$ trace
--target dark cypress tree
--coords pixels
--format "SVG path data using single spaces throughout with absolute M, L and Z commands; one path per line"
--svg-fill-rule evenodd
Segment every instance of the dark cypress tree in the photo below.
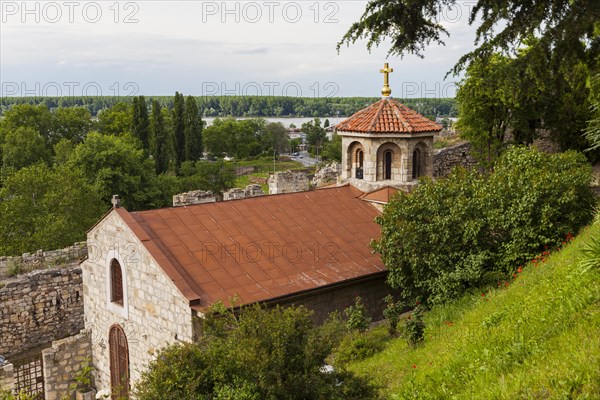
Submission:
M 182 94 L 176 92 L 174 100 L 172 123 L 173 121 L 173 131 L 172 140 L 175 158 L 175 167 L 177 173 L 179 171 L 181 163 L 184 159 L 185 143 L 185 136 L 184 132 L 185 128 L 184 119 L 184 99 Z
M 169 143 L 164 121 L 159 102 L 156 100 L 152 100 L 152 105 L 150 127 L 150 151 L 155 162 L 156 170 L 157 174 L 163 173 L 167 171 L 169 163 Z
M 144 97 L 145 96 L 133 97 L 133 107 L 132 130 L 133 135 L 139 139 L 142 142 L 144 149 L 149 150 L 149 134 L 150 126 L 147 105 L 146 101 Z
M 186 161 L 192 160 L 193 161 L 198 160 L 202 155 L 202 122 L 200 118 L 197 104 L 195 98 L 192 96 L 187 96 L 185 103 L 185 114 L 184 121 L 185 125 L 184 132 L 185 139 L 184 154 L 183 160 Z

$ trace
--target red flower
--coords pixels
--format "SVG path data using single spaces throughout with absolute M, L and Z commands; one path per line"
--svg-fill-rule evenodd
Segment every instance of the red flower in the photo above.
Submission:
M 517 275 L 513 273 L 513 278 L 516 278 Z
M 412 366 L 413 369 L 416 369 L 417 367 L 414 363 Z
M 522 267 L 520 266 L 517 271 L 519 272 L 517 273 L 521 273 L 522 271 Z

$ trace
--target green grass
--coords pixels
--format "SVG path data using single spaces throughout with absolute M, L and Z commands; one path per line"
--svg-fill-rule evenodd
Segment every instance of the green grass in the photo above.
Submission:
M 600 393 L 600 269 L 580 267 L 581 249 L 595 237 L 600 237 L 600 225 L 585 230 L 570 244 L 550 255 L 545 262 L 527 264 L 509 285 L 468 294 L 453 303 L 435 307 L 424 316 L 427 324 L 425 342 L 417 348 L 410 348 L 403 339 L 388 340 L 383 351 L 367 359 L 349 364 L 349 369 L 361 375 L 369 376 L 382 386 L 383 398 L 391 399 L 599 399 Z
M 273 157 L 262 157 L 252 160 L 245 160 L 235 161 L 235 166 L 252 166 L 258 169 L 263 170 L 268 170 L 273 171 Z M 275 167 L 277 171 L 286 170 L 295 170 L 307 168 L 303 164 L 297 161 L 291 160 L 275 160 Z
M 255 167 L 255 171 L 261 171 L 252 174 L 244 175 L 237 177 L 235 181 L 234 187 L 243 188 L 252 183 L 250 178 L 261 178 L 265 179 L 269 177 L 269 175 L 273 173 L 273 158 L 262 157 L 254 160 L 248 160 L 236 161 L 235 166 L 244 167 L 250 166 Z M 297 161 L 291 160 L 276 160 L 275 165 L 275 171 L 300 170 L 310 168 Z M 261 184 L 263 191 L 268 194 L 268 184 Z

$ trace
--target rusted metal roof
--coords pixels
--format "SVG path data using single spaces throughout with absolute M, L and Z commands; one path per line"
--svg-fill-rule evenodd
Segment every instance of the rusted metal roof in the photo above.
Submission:
M 384 187 L 365 194 L 361 196 L 361 199 L 368 201 L 385 204 L 389 203 L 390 199 L 400 190 L 396 188 L 391 186 L 386 186 Z
M 380 235 L 379 226 L 373 221 L 379 212 L 360 198 L 364 193 L 349 185 L 342 187 L 213 203 L 128 213 L 123 207 L 115 209 L 194 308 L 202 310 L 218 300 L 227 304 L 235 296 L 238 300 L 237 305 L 264 301 L 387 271 L 379 256 L 371 252 L 369 242 Z
M 425 117 L 396 100 L 387 96 L 366 108 L 357 112 L 345 120 L 336 125 L 337 131 L 342 131 L 364 133 L 404 133 L 437 132 L 443 129 L 443 127 Z

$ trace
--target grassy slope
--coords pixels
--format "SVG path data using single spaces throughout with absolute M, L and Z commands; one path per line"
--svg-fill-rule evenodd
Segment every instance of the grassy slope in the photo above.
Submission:
M 390 340 L 383 351 L 370 358 L 350 365 L 350 369 L 373 378 L 384 387 L 384 398 L 389 399 L 417 398 L 498 399 L 536 399 L 561 398 L 600 399 L 600 269 L 590 270 L 583 274 L 578 264 L 580 250 L 592 234 L 600 238 L 600 225 L 587 229 L 561 251 L 553 254 L 544 262 L 537 264 L 529 263 L 509 286 L 476 293 L 469 294 L 454 303 L 436 307 L 426 314 L 427 327 L 425 343 L 416 349 L 409 348 L 403 339 Z

